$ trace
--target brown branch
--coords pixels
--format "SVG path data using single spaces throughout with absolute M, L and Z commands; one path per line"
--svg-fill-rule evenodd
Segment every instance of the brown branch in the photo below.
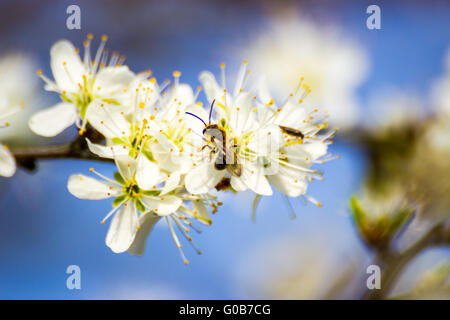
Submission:
M 76 159 L 96 161 L 107 162 L 112 162 L 112 159 L 101 158 L 89 151 L 86 140 L 87 137 L 93 142 L 98 143 L 104 141 L 104 137 L 99 132 L 88 126 L 85 133 L 76 137 L 71 143 L 56 145 L 43 146 L 27 148 L 17 148 L 11 147 L 10 150 L 14 156 L 18 165 L 27 170 L 32 171 L 36 169 L 36 161 L 46 159 Z
M 374 264 L 379 265 L 382 270 L 381 285 L 381 289 L 368 289 L 364 294 L 363 299 L 383 299 L 387 297 L 402 272 L 410 262 L 426 249 L 438 245 L 450 244 L 450 230 L 444 227 L 444 223 L 439 223 L 432 228 L 420 239 L 403 252 L 399 253 L 392 253 L 387 249 L 378 252 Z

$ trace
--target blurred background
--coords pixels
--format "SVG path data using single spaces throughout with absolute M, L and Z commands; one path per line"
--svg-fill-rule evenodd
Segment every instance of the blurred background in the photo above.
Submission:
M 5 0 L 0 3 L 0 91 L 24 102 L 25 110 L 11 119 L 11 126 L 0 131 L 0 141 L 11 146 L 47 145 L 69 141 L 78 134 L 73 127 L 54 139 L 37 138 L 26 126 L 28 116 L 36 110 L 53 105 L 60 97 L 43 90 L 43 84 L 36 75 L 37 68 L 50 76 L 49 49 L 56 40 L 67 38 L 80 48 L 88 33 L 109 35 L 108 48 L 126 55 L 126 64 L 136 72 L 150 68 L 160 81 L 170 77 L 174 69 L 182 72 L 182 81 L 197 87 L 199 72 L 205 69 L 218 73 L 220 62 L 226 62 L 230 76 L 236 73 L 241 60 L 247 59 L 253 74 L 265 73 L 278 100 L 295 87 L 298 76 L 303 75 L 314 93 L 307 99 L 330 112 L 330 126 L 340 128 L 330 151 L 341 158 L 320 166 L 326 180 L 310 184 L 308 194 L 321 201 L 323 208 L 290 199 L 297 217 L 292 219 L 282 196 L 263 197 L 253 223 L 251 219 L 252 193 L 222 194 L 224 205 L 213 218 L 213 224 L 193 239 L 204 253 L 198 256 L 186 246 L 189 266 L 182 264 L 166 226 L 160 224 L 150 236 L 146 253 L 141 257 L 112 253 L 104 243 L 107 227 L 98 223 L 111 206 L 107 201 L 85 201 L 74 198 L 66 189 L 67 177 L 74 173 L 87 173 L 91 166 L 111 177 L 113 165 L 71 160 L 41 160 L 33 173 L 20 169 L 12 179 L 0 178 L 0 299 L 275 299 L 450 298 L 450 258 L 448 226 L 450 206 L 450 4 L 446 1 L 375 1 L 381 9 L 381 30 L 369 30 L 366 26 L 367 8 L 373 1 L 81 1 L 43 1 Z M 382 291 L 375 293 L 366 290 L 367 266 L 376 263 L 383 269 Z M 75 3 L 81 7 L 81 30 L 66 29 L 67 7 Z M 81 267 L 81 290 L 68 290 L 66 269 L 70 264 Z

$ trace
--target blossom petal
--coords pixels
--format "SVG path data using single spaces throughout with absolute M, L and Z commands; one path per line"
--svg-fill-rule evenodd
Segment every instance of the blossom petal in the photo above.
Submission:
M 133 242 L 127 251 L 132 255 L 136 255 L 141 256 L 145 252 L 146 242 L 150 233 L 155 225 L 161 217 L 157 215 L 152 212 L 150 212 L 143 215 L 139 218 L 139 224 L 140 228 L 137 232 L 135 238 Z
M 182 203 L 182 199 L 176 196 L 170 195 L 163 196 L 159 198 L 158 197 L 154 197 L 143 195 L 142 197 L 146 204 L 148 209 L 152 211 L 161 216 L 166 216 L 171 214 L 175 212 L 179 208 Z
M 205 92 L 207 98 L 210 103 L 216 98 L 223 94 L 223 90 L 218 84 L 216 80 L 214 75 L 211 72 L 207 71 L 202 71 L 199 76 L 199 80 L 201 83 Z
M 258 194 L 268 196 L 273 194 L 272 190 L 269 183 L 264 175 L 264 171 L 262 167 L 248 163 L 243 166 L 242 173 L 240 179 L 243 182 L 253 191 Z
M 249 123 L 253 119 L 251 109 L 252 111 L 251 96 L 249 92 L 245 92 L 239 94 L 236 98 L 234 104 L 230 109 L 233 108 L 235 109 L 231 111 L 230 120 L 230 124 L 234 129 L 235 134 L 239 135 L 249 127 Z
M 130 125 L 123 115 L 121 109 L 115 105 L 107 103 L 97 99 L 90 103 L 87 109 L 86 115 L 88 119 L 90 124 L 97 130 L 103 134 L 106 138 L 127 137 L 130 135 Z
M 178 187 L 180 180 L 181 176 L 179 171 L 177 171 L 170 174 L 164 184 L 164 186 L 162 190 L 161 191 L 161 195 L 167 194 L 169 192 Z
M 307 183 L 305 175 L 299 175 L 298 171 L 290 168 L 280 167 L 279 169 L 279 173 L 275 175 L 268 176 L 269 181 L 273 185 L 275 189 L 284 194 L 291 197 L 297 197 L 306 193 L 307 187 Z
M 112 251 L 116 253 L 120 253 L 125 251 L 129 249 L 133 242 L 138 231 L 139 221 L 135 205 L 133 201 L 129 201 L 121 207 L 117 213 L 114 216 L 111 222 L 106 238 L 106 242 L 107 246 L 111 248 Z
M 114 95 L 124 95 L 124 89 L 127 89 L 129 85 L 135 78 L 135 74 L 126 66 L 109 66 L 111 67 L 106 67 L 100 70 L 96 76 L 95 80 L 94 93 L 99 96 L 109 98 L 114 97 Z
M 101 145 L 93 143 L 88 139 L 86 138 L 87 143 L 90 151 L 100 157 L 105 158 L 112 159 L 117 155 L 127 155 L 129 151 L 129 149 L 124 147 L 120 145 Z
M 140 156 L 138 162 L 136 173 L 136 180 L 139 187 L 140 188 L 145 190 L 149 190 L 153 187 L 160 183 L 160 172 L 159 168 L 157 164 L 149 160 L 144 156 Z
M 279 126 L 275 125 L 268 125 L 255 132 L 253 138 L 249 142 L 247 146 L 249 149 L 257 151 L 258 155 L 263 156 L 267 155 L 277 150 L 279 150 L 283 142 L 281 132 Z
M 187 84 L 181 83 L 177 85 L 177 86 L 173 93 L 173 98 L 176 98 L 178 103 L 179 103 L 177 109 L 184 109 L 184 107 L 193 103 L 194 101 L 194 93 L 191 86 Z
M 193 200 L 192 203 L 195 213 L 194 217 L 200 221 L 202 223 L 207 225 L 211 225 L 212 221 L 206 206 L 205 205 L 202 200 Z
M 94 178 L 79 174 L 75 174 L 70 177 L 67 184 L 67 187 L 70 193 L 76 197 L 81 199 L 94 200 L 106 199 L 115 196 L 121 191 L 110 183 L 98 180 Z
M 8 150 L 6 146 L 0 144 L 0 176 L 9 177 L 13 176 L 16 170 L 16 163 L 14 158 L 10 151 Z
M 53 45 L 50 51 L 50 63 L 54 79 L 60 89 L 69 92 L 78 92 L 78 83 L 83 83 L 82 77 L 87 71 L 72 43 L 66 40 L 60 40 Z
M 132 181 L 134 179 L 138 164 L 137 160 L 134 159 L 127 155 L 117 155 L 114 157 L 115 163 L 122 177 L 128 181 Z
M 201 194 L 209 192 L 213 188 L 217 185 L 225 174 L 226 170 L 219 171 L 214 169 L 214 164 L 208 162 L 200 165 L 195 168 L 188 173 L 185 181 L 188 192 L 195 194 Z
M 46 137 L 52 137 L 57 135 L 63 131 L 75 122 L 77 118 L 77 111 L 74 105 L 69 103 L 61 102 L 52 107 L 43 110 L 36 113 L 30 118 L 29 123 L 29 127 L 35 134 Z

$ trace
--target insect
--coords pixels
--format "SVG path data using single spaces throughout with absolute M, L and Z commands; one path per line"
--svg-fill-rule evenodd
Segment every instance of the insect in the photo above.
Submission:
M 282 125 L 278 126 L 280 127 L 281 131 L 289 135 L 301 138 L 302 139 L 304 138 L 304 134 L 299 130 L 284 126 L 280 126 Z
M 215 160 L 214 166 L 216 170 L 223 170 L 227 169 L 234 176 L 240 177 L 242 173 L 242 166 L 236 162 L 238 151 L 239 153 L 239 146 L 234 143 L 234 139 L 227 139 L 226 131 L 218 124 L 211 124 L 211 116 L 215 100 L 212 101 L 210 109 L 208 124 L 207 124 L 198 116 L 189 112 L 185 113 L 195 117 L 203 122 L 205 126 L 202 132 L 207 141 L 210 143 L 203 146 L 202 151 L 207 147 L 211 149 L 211 156 L 217 153 Z

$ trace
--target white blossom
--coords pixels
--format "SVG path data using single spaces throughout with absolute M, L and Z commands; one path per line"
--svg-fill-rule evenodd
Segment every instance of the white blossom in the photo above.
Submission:
M 329 112 L 331 124 L 346 128 L 353 126 L 358 118 L 358 103 L 355 91 L 365 78 L 368 70 L 368 62 L 367 55 L 361 47 L 349 39 L 336 28 L 319 26 L 303 16 L 292 14 L 274 18 L 260 35 L 249 41 L 248 46 L 243 48 L 242 52 L 252 63 L 256 72 L 268 75 L 269 86 L 277 98 L 282 99 L 298 82 L 299 76 L 303 76 L 313 90 L 308 100 L 316 107 L 326 108 Z
M 197 135 L 204 135 L 209 125 L 213 124 L 217 125 L 217 133 L 221 137 L 204 137 L 204 159 L 195 164 L 195 168 L 186 175 L 186 188 L 193 193 L 205 193 L 212 189 L 224 178 L 230 178 L 231 187 L 236 191 L 242 191 L 249 189 L 260 195 L 272 195 L 272 190 L 265 176 L 264 163 L 260 160 L 268 154 L 273 146 L 277 146 L 281 137 L 279 129 L 276 125 L 270 123 L 264 124 L 258 123 L 254 115 L 254 95 L 244 90 L 248 74 L 246 61 L 243 62 L 233 89 L 231 93 L 226 89 L 225 66 L 221 64 L 222 74 L 222 82 L 219 86 L 213 74 L 207 71 L 202 72 L 199 77 L 210 105 L 211 111 L 215 115 L 215 119 L 210 119 L 207 113 L 190 114 L 199 118 L 205 125 Z M 216 165 L 218 161 L 226 164 L 227 170 L 218 170 Z
M 140 162 L 126 155 L 121 155 L 114 158 L 118 170 L 114 175 L 114 179 L 110 179 L 92 169 L 89 170 L 99 176 L 102 180 L 79 174 L 73 175 L 69 178 L 67 187 L 70 193 L 81 199 L 94 200 L 100 200 L 114 197 L 113 208 L 102 220 L 102 224 L 109 218 L 113 216 L 106 238 L 106 243 L 114 253 L 128 252 L 140 255 L 144 252 L 146 238 L 157 221 L 164 218 L 168 224 L 172 236 L 185 263 L 188 263 L 181 249 L 181 244 L 174 230 L 174 225 L 192 245 L 192 238 L 188 235 L 189 229 L 192 225 L 188 218 L 193 218 L 205 224 L 212 224 L 206 206 L 214 199 L 206 196 L 195 196 L 187 193 L 181 188 L 174 189 L 167 192 L 160 188 L 155 187 L 149 190 L 143 188 L 136 176 Z M 192 202 L 191 207 L 185 202 Z
M 57 92 L 63 100 L 52 107 L 38 112 L 31 117 L 29 124 L 32 131 L 41 136 L 52 137 L 57 135 L 74 123 L 80 128 L 80 135 L 84 130 L 88 122 L 87 111 L 93 101 L 98 100 L 116 107 L 121 105 L 127 97 L 126 89 L 135 76 L 126 66 L 121 65 L 123 59 L 114 53 L 109 60 L 105 51 L 106 36 L 102 37 L 101 42 L 95 56 L 91 57 L 90 50 L 92 35 L 89 35 L 84 44 L 84 58 L 82 62 L 77 50 L 72 43 L 66 40 L 60 40 L 53 45 L 50 51 L 50 63 L 54 81 L 43 75 L 40 69 L 37 74 L 46 82 L 45 90 Z

